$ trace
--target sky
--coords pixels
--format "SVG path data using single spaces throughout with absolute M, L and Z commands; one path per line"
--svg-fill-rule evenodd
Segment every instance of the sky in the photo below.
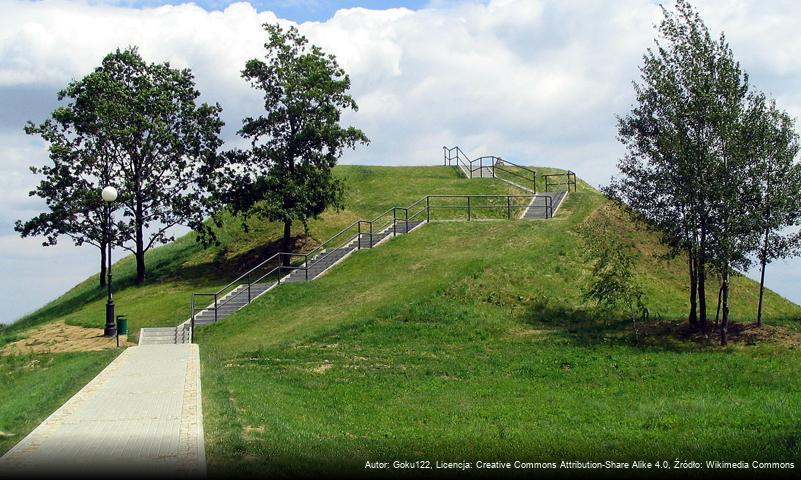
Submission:
M 397 2 L 366 1 L 290 0 L 240 2 L 205 0 L 194 3 L 148 0 L 0 1 L 0 177 L 0 287 L 6 299 L 0 322 L 9 322 L 47 302 L 98 270 L 98 255 L 94 247 L 73 247 L 66 238 L 54 247 L 42 248 L 40 239 L 21 239 L 13 230 L 14 220 L 30 218 L 44 209 L 41 200 L 27 196 L 38 180 L 28 168 L 47 162 L 46 145 L 21 131 L 27 120 L 42 121 L 58 104 L 55 94 L 71 80 L 87 75 L 113 49 L 137 44 L 145 60 L 192 68 L 202 100 L 221 103 L 226 145 L 234 145 L 242 117 L 260 114 L 261 98 L 239 75 L 247 59 L 262 56 L 265 38 L 261 23 L 296 24 L 312 42 L 335 54 L 350 75 L 359 112 L 346 114 L 344 121 L 365 130 L 372 144 L 346 153 L 340 163 L 392 165 L 434 165 L 441 161 L 442 145 L 459 145 L 472 156 L 495 154 L 519 163 L 569 168 L 595 186 L 607 184 L 623 151 L 616 139 L 615 117 L 632 109 L 634 81 L 644 52 L 653 45 L 654 27 L 662 13 L 654 0 L 503 0 L 464 2 L 442 0 Z M 769 93 L 794 117 L 801 117 L 801 13 L 796 0 L 700 0 L 695 3 L 712 33 L 724 31 L 754 87 Z M 801 259 L 771 264 L 767 276 L 768 286 L 801 304 Z

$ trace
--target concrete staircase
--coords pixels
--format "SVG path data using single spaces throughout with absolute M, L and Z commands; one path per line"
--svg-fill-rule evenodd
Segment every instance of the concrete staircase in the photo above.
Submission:
M 195 315 L 195 326 L 202 326 L 222 320 L 228 316 L 242 308 L 260 296 L 276 286 L 277 282 L 269 283 L 255 283 L 250 285 L 250 293 L 248 293 L 248 284 L 240 285 L 220 299 L 218 299 L 215 318 L 215 310 L 213 302 L 205 309 Z
M 372 221 L 359 221 L 359 231 L 339 246 L 329 249 L 321 249 L 341 234 L 345 234 L 348 229 L 342 231 L 320 247 L 307 258 L 305 263 L 291 267 L 290 273 L 283 275 L 287 267 L 274 268 L 277 281 L 235 284 L 239 281 L 251 282 L 249 275 L 255 268 L 232 283 L 221 291 L 236 285 L 233 289 L 203 309 L 194 312 L 194 327 L 203 326 L 220 321 L 246 306 L 254 300 L 282 283 L 314 280 L 324 274 L 332 267 L 345 259 L 356 250 L 373 248 L 396 235 L 409 233 L 426 222 L 427 214 L 422 219 L 408 220 L 410 208 L 394 208 Z M 480 164 L 479 168 L 465 169 L 465 163 L 459 161 L 457 165 L 467 178 L 491 178 L 503 181 L 535 195 L 519 218 L 527 220 L 547 219 L 555 214 L 567 193 L 563 191 L 539 193 L 506 179 L 495 176 L 495 163 L 490 168 Z M 192 342 L 193 325 L 191 317 L 176 327 L 143 328 L 140 332 L 139 345 L 158 344 L 179 344 Z M 392 222 L 381 230 L 372 234 L 363 232 L 361 227 L 363 223 L 369 224 L 371 231 L 379 218 L 391 212 Z M 437 196 L 433 195 L 425 197 L 412 205 L 418 205 L 424 200 L 428 209 L 428 199 Z M 405 217 L 401 218 L 396 217 L 396 210 L 405 211 Z M 272 262 L 272 257 L 260 263 L 260 266 Z M 491 158 L 493 162 L 501 160 L 496 157 L 483 157 Z M 287 253 L 278 253 L 279 260 Z M 464 155 L 455 147 L 459 155 Z M 268 274 L 260 278 L 267 278 Z
M 178 344 L 189 343 L 188 332 L 180 326 L 175 327 L 144 328 L 140 330 L 139 339 L 139 345 L 166 344 Z
M 248 304 L 277 285 L 276 282 L 270 283 L 255 283 L 250 286 L 250 297 L 248 297 L 248 285 L 240 285 L 217 301 L 216 318 L 214 304 L 212 303 L 195 315 L 195 326 L 202 326 L 222 320 Z M 180 344 L 191 343 L 192 328 L 191 318 L 174 327 L 144 328 L 140 330 L 138 345 L 167 344 Z
M 566 197 L 566 192 L 562 191 L 558 192 L 547 192 L 536 194 L 539 196 L 532 198 L 531 202 L 523 213 L 520 218 L 527 220 L 543 219 L 547 218 L 546 197 L 550 197 L 550 202 L 552 210 L 551 215 L 555 215 L 562 201 Z
M 318 278 L 330 268 L 344 259 L 353 252 L 361 248 L 373 248 L 395 234 L 404 234 L 409 233 L 415 228 L 423 224 L 423 221 L 408 221 L 408 228 L 406 222 L 397 223 L 393 232 L 392 226 L 388 227 L 377 234 L 373 234 L 372 243 L 369 234 L 362 233 L 359 238 L 355 238 L 349 243 L 342 247 L 327 251 L 323 251 L 314 258 L 309 260 L 309 264 L 307 269 L 297 269 L 282 279 L 282 282 L 292 282 L 312 280 Z

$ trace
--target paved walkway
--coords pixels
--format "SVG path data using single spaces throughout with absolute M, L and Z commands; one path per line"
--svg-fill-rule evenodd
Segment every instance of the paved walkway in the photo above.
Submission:
M 128 348 L 94 379 L 0 459 L 0 477 L 9 474 L 35 474 L 82 475 L 112 477 L 117 475 L 150 474 L 177 476 L 205 476 L 205 457 L 201 408 L 199 355 L 197 344 L 180 345 L 145 345 Z

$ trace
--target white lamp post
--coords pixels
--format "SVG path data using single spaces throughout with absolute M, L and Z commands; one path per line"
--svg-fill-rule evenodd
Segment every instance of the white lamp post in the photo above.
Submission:
M 104 336 L 114 336 L 116 333 L 116 328 L 114 316 L 115 310 L 112 294 L 112 273 L 111 269 L 112 265 L 111 257 L 112 247 L 111 229 L 112 225 L 111 211 L 111 203 L 117 199 L 118 194 L 116 189 L 112 186 L 107 186 L 102 189 L 101 196 L 106 205 L 106 215 L 107 219 L 106 232 L 106 240 L 108 248 L 108 252 L 107 281 L 108 293 L 106 309 L 106 321 L 104 331 Z

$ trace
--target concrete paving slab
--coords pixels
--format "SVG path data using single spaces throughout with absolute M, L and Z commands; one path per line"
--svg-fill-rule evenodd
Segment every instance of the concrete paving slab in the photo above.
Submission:
M 205 459 L 200 392 L 199 355 L 197 344 L 145 345 L 128 348 L 95 378 L 0 459 L 0 476 L 52 474 L 62 476 L 79 475 L 83 476 L 162 475 L 194 477 L 205 476 Z

